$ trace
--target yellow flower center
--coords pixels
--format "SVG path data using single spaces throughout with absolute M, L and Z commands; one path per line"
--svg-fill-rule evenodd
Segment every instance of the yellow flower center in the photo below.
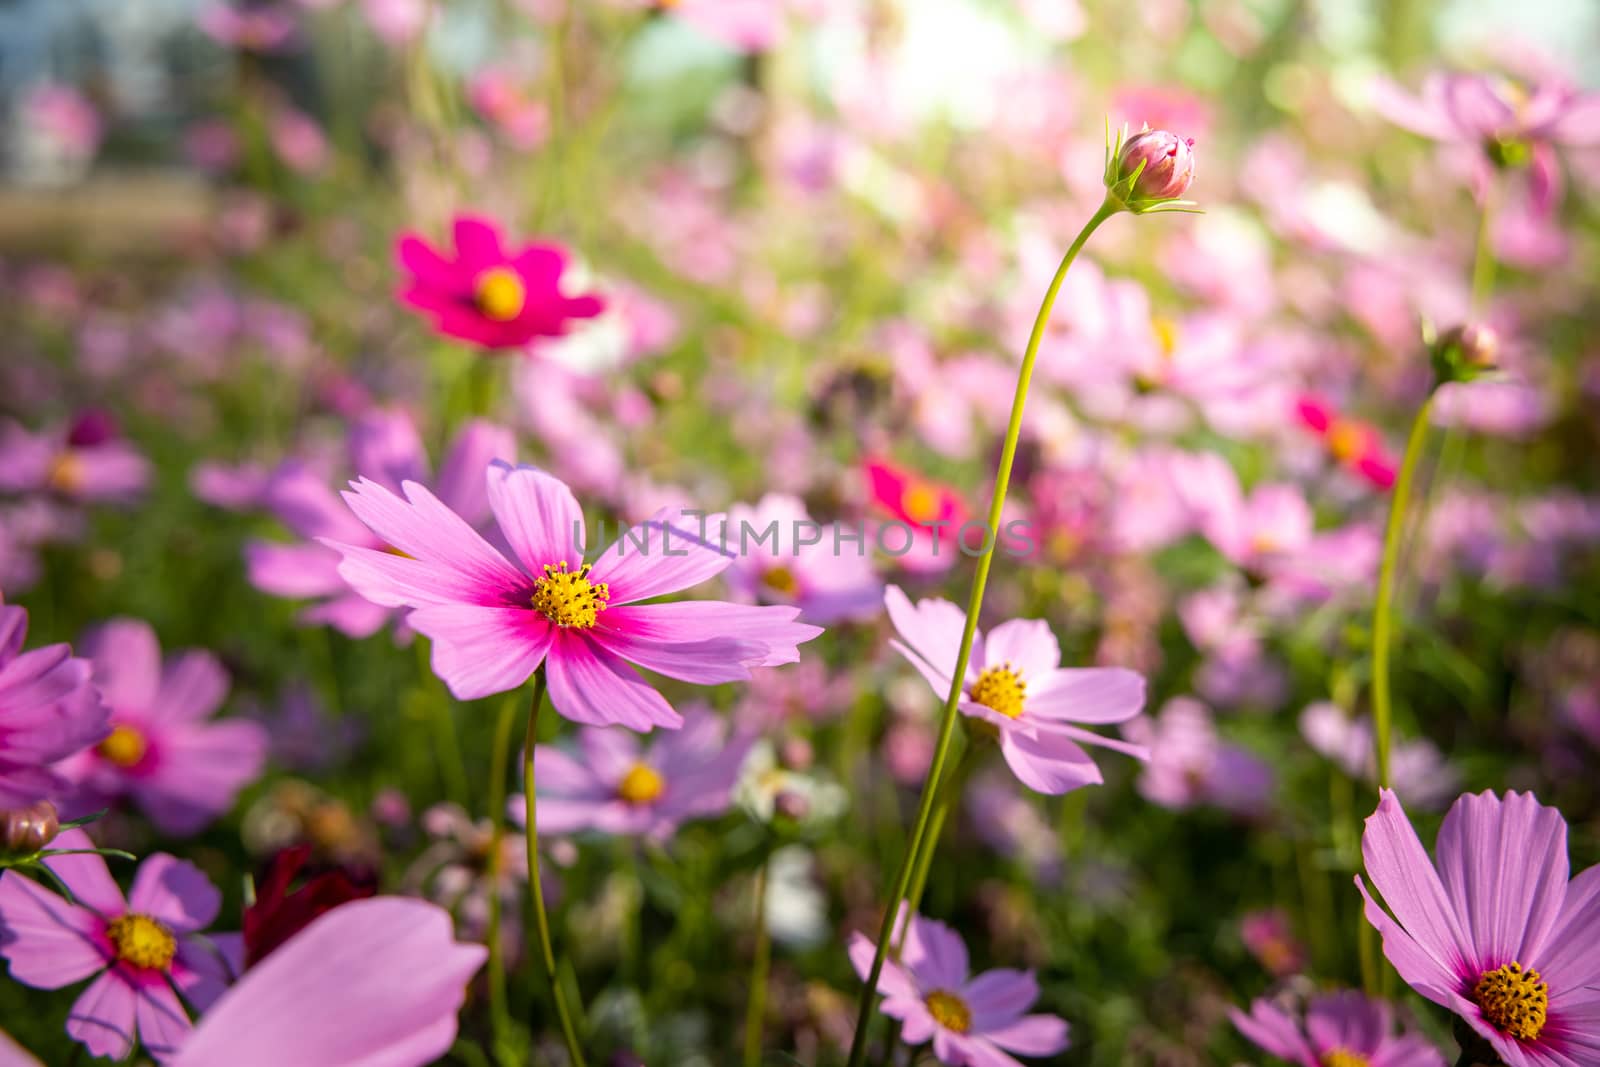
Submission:
M 765 586 L 775 592 L 785 595 L 792 595 L 798 591 L 798 581 L 795 575 L 788 567 L 779 565 L 767 569 L 762 577 L 762 581 Z
M 1344 462 L 1349 462 L 1359 458 L 1365 450 L 1366 437 L 1359 425 L 1339 419 L 1330 427 L 1327 437 L 1328 448 L 1335 458 Z
M 1548 989 L 1537 970 L 1524 970 L 1518 962 L 1511 962 L 1495 970 L 1483 973 L 1472 991 L 1472 998 L 1478 1005 L 1485 1019 L 1504 1033 L 1519 1040 L 1530 1041 L 1536 1040 L 1547 1022 Z
M 49 486 L 56 491 L 64 493 L 73 493 L 82 488 L 85 478 L 83 462 L 71 450 L 62 452 L 53 459 L 47 477 Z
M 965 1002 L 956 994 L 942 990 L 935 990 L 925 996 L 924 1001 L 930 1015 L 942 1028 L 955 1033 L 967 1033 L 971 1026 L 971 1012 Z
M 936 520 L 940 513 L 940 494 L 936 489 L 924 483 L 914 483 L 902 493 L 901 507 L 905 514 L 915 522 L 925 524 Z
M 1178 325 L 1172 318 L 1158 317 L 1152 321 L 1152 328 L 1159 344 L 1162 357 L 1169 360 L 1175 351 L 1179 340 L 1179 330 Z
M 1008 665 L 985 670 L 971 689 L 971 700 L 1013 719 L 1018 718 L 1023 712 L 1026 693 L 1026 684 L 1017 672 Z
M 551 622 L 561 627 L 588 629 L 595 625 L 599 612 L 608 607 L 609 589 L 607 583 L 592 583 L 586 578 L 591 568 L 589 564 L 583 564 L 577 572 L 568 572 L 568 563 L 564 560 L 558 565 L 545 565 L 543 577 L 536 580 L 531 602 L 534 609 L 540 612 Z
M 514 270 L 504 267 L 495 267 L 483 272 L 476 280 L 475 299 L 478 308 L 487 318 L 500 322 L 512 321 L 521 314 L 526 304 L 526 288 L 520 276 Z
M 1370 1067 L 1370 1060 L 1364 1055 L 1344 1049 L 1335 1049 L 1324 1054 L 1321 1058 L 1322 1067 Z
M 633 805 L 649 804 L 659 798 L 665 790 L 665 781 L 661 774 L 653 768 L 643 763 L 636 763 L 627 772 L 617 786 L 617 794 L 624 801 Z
M 105 931 L 119 960 L 140 968 L 165 970 L 171 963 L 175 955 L 177 945 L 171 930 L 162 923 L 148 916 L 130 913 L 111 921 Z
M 110 762 L 124 768 L 130 768 L 137 765 L 145 756 L 148 746 L 146 739 L 139 729 L 125 724 L 114 726 L 112 731 L 98 746 L 99 753 Z

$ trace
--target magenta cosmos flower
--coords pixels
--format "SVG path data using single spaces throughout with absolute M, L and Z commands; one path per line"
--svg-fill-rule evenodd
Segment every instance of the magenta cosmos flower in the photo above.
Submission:
M 352 589 L 339 574 L 340 555 L 318 541 L 325 538 L 380 550 L 388 548 L 355 519 L 323 476 L 304 463 L 291 461 L 280 466 L 266 481 L 259 500 L 300 540 L 289 542 L 258 540 L 246 545 L 246 558 L 251 583 L 273 595 L 314 600 L 300 617 L 309 624 L 325 623 L 353 638 L 369 637 L 394 615 L 394 610 L 375 604 Z M 515 458 L 515 437 L 509 430 L 484 420 L 471 420 L 457 433 L 446 452 L 436 480 L 431 477 L 427 453 L 413 420 L 403 412 L 378 410 L 366 413 L 351 426 L 347 447 L 351 472 L 396 492 L 404 481 L 432 482 L 445 505 L 477 527 L 490 517 L 482 472 L 491 460 Z
M 421 1067 L 439 1060 L 456 1040 L 460 1010 L 468 983 L 486 960 L 486 948 L 456 942 L 449 913 L 436 905 L 411 898 L 377 897 L 342 904 L 320 916 L 251 969 L 206 1012 L 168 1067 L 353 1067 Z
M 561 289 L 561 279 L 569 263 L 566 251 L 552 244 L 531 244 L 514 251 L 504 248 L 499 227 L 484 218 L 458 215 L 453 224 L 454 255 L 448 258 L 416 234 L 403 234 L 396 246 L 398 261 L 412 276 L 399 299 L 430 317 L 437 332 L 491 349 L 515 349 L 536 338 L 562 336 L 571 320 L 597 317 L 605 303 L 596 295 L 567 296 Z
M 122 1059 L 132 1051 L 135 1037 L 157 1058 L 164 1060 L 180 1046 L 191 1025 L 180 996 L 201 1011 L 217 999 L 242 962 L 242 940 L 238 934 L 196 936 L 217 917 L 222 896 L 197 868 L 170 855 L 158 852 L 141 863 L 125 899 L 100 855 L 88 854 L 54 856 L 43 861 L 73 893 L 77 905 L 12 870 L 0 875 L 0 951 L 16 981 L 35 988 L 58 989 L 98 974 L 73 1006 L 65 1029 L 94 1055 Z M 91 840 L 80 830 L 64 832 L 54 844 L 61 849 L 93 848 Z
M 1110 747 L 1141 759 L 1149 757 L 1146 748 L 1100 735 L 1075 724 L 1115 724 L 1135 717 L 1144 704 L 1145 682 L 1136 672 L 1119 668 L 1061 668 L 1059 644 L 1044 620 L 1011 620 L 976 636 L 963 684 L 960 711 L 996 733 L 1004 759 L 1024 785 L 1041 793 L 1058 794 L 1102 781 L 1101 772 L 1079 742 Z M 964 611 L 947 600 L 929 598 L 913 604 L 898 587 L 889 586 L 884 599 L 899 638 L 890 644 L 910 661 L 942 698 L 948 694 L 965 620 Z
M 27 626 L 27 612 L 19 606 L 0 605 L 0 810 L 17 809 L 55 796 L 69 786 L 51 765 L 106 737 L 109 731 L 106 710 L 91 682 L 90 662 L 72 656 L 70 646 L 60 643 L 22 652 Z
M 579 731 L 577 754 L 549 747 L 535 749 L 538 831 L 562 834 L 591 830 L 614 835 L 647 836 L 660 840 L 670 837 L 684 821 L 717 815 L 731 807 L 731 795 L 754 739 L 745 735 L 728 741 L 724 722 L 704 707 L 686 710 L 683 729 L 669 734 L 644 749 L 634 734 L 622 729 L 590 728 Z M 524 824 L 526 807 L 523 797 L 514 797 L 510 805 L 513 818 Z
M 1265 1051 L 1299 1067 L 1444 1067 L 1444 1056 L 1419 1035 L 1406 1033 L 1395 1036 L 1393 1012 L 1389 1005 L 1352 990 L 1312 997 L 1302 1021 L 1269 999 L 1254 1000 L 1249 1016 L 1233 1008 L 1229 1016 L 1242 1034 Z
M 155 632 L 143 621 L 118 618 L 99 627 L 81 645 L 93 663 L 94 679 L 111 711 L 111 732 L 99 745 L 58 764 L 58 769 L 78 787 L 71 808 L 86 813 L 126 795 L 164 834 L 192 835 L 230 808 L 238 792 L 259 776 L 266 758 L 268 736 L 262 725 L 249 720 L 210 721 L 226 697 L 230 680 L 218 659 L 208 652 L 190 649 L 163 662 Z
M 1039 997 L 1038 985 L 1031 971 L 995 969 L 971 977 L 966 946 L 955 932 L 943 923 L 914 916 L 906 933 L 899 961 L 885 960 L 877 991 L 884 995 L 883 1013 L 902 1022 L 902 1038 L 912 1047 L 931 1040 L 938 1060 L 953 1067 L 1020 1067 L 1011 1053 L 1033 1056 L 1052 1056 L 1068 1047 L 1068 1024 L 1057 1016 L 1025 1013 Z M 859 932 L 852 935 L 848 952 L 857 974 L 864 980 L 870 972 L 876 945 Z
M 385 606 L 411 608 L 407 624 L 433 641 L 432 666 L 458 699 L 476 699 L 519 687 L 543 664 L 553 706 L 568 719 L 591 725 L 622 725 L 641 730 L 682 725 L 682 718 L 659 693 L 630 669 L 629 663 L 687 682 L 706 685 L 748 679 L 752 667 L 795 662 L 801 644 L 822 630 L 795 622 L 796 608 L 747 606 L 715 601 L 637 603 L 690 587 L 723 571 L 733 559 L 698 535 L 700 515 L 666 512 L 628 531 L 592 564 L 583 562 L 585 530 L 581 509 L 565 484 L 541 470 L 495 462 L 487 470 L 489 503 L 512 558 L 508 559 L 417 482 L 403 483 L 403 498 L 364 478 L 344 496 L 359 519 L 395 553 L 330 541 L 344 556 L 339 573 L 361 594 Z
M 1508 792 L 1503 800 L 1491 792 L 1461 795 L 1446 815 L 1436 842 L 1436 863 L 1430 861 L 1393 791 L 1384 789 L 1362 836 L 1366 870 L 1388 910 L 1378 906 L 1359 875 L 1355 881 L 1366 900 L 1365 916 L 1382 934 L 1385 955 L 1405 980 L 1423 996 L 1455 1012 L 1510 1067 L 1573 1067 L 1600 1062 L 1600 864 L 1568 881 L 1567 824 L 1558 811 L 1540 804 L 1533 795 Z

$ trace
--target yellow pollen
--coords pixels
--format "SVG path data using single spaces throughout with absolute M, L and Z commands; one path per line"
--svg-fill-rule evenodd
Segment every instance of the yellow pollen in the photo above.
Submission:
M 120 767 L 129 768 L 137 765 L 143 759 L 148 747 L 145 737 L 137 728 L 125 724 L 115 726 L 112 731 L 98 746 L 98 751 L 104 758 Z
M 140 968 L 164 970 L 171 964 L 176 952 L 176 941 L 170 929 L 159 921 L 144 915 L 130 913 L 111 921 L 105 932 L 119 960 Z
M 785 595 L 792 595 L 798 591 L 798 582 L 793 572 L 787 567 L 780 565 L 767 569 L 762 577 L 762 581 L 765 586 L 775 592 Z
M 1339 419 L 1330 428 L 1327 435 L 1328 447 L 1333 456 L 1340 461 L 1348 462 L 1358 459 L 1365 452 L 1366 436 L 1359 425 Z
M 1507 1035 L 1525 1041 L 1532 1041 L 1538 1038 L 1547 1021 L 1548 989 L 1537 970 L 1524 970 L 1518 962 L 1511 962 L 1493 971 L 1484 972 L 1472 990 L 1472 998 L 1478 1005 L 1485 1019 Z
M 971 700 L 1013 719 L 1018 718 L 1023 712 L 1026 693 L 1026 683 L 1009 665 L 985 670 L 971 689 Z
M 587 630 L 595 625 L 599 612 L 608 607 L 609 591 L 607 583 L 592 583 L 586 578 L 591 569 L 589 564 L 583 564 L 577 572 L 568 572 L 568 563 L 564 560 L 557 565 L 545 565 L 543 577 L 536 580 L 531 602 L 533 607 L 558 626 Z
M 1370 1067 L 1370 1060 L 1364 1055 L 1344 1049 L 1334 1049 L 1324 1054 L 1321 1058 L 1321 1067 Z
M 478 309 L 488 318 L 500 323 L 516 319 L 523 311 L 526 303 L 526 288 L 520 276 L 515 271 L 505 267 L 494 267 L 478 276 L 475 286 L 475 299 Z
M 59 492 L 72 493 L 82 488 L 85 478 L 83 463 L 71 450 L 60 453 L 53 459 L 47 477 L 49 486 Z
M 930 1015 L 943 1029 L 959 1034 L 969 1032 L 971 1025 L 971 1012 L 965 1002 L 956 994 L 942 990 L 935 990 L 925 996 L 924 1001 Z
M 1152 328 L 1158 341 L 1163 359 L 1170 359 L 1176 349 L 1179 338 L 1179 331 L 1177 323 L 1169 318 L 1159 317 L 1152 320 Z
M 940 495 L 936 489 L 924 483 L 914 483 L 903 491 L 901 503 L 904 513 L 915 522 L 925 524 L 936 520 L 940 513 Z
M 658 799 L 664 791 L 666 783 L 661 774 L 653 768 L 643 763 L 636 763 L 627 772 L 617 786 L 617 794 L 624 801 L 633 805 L 641 805 L 648 804 Z

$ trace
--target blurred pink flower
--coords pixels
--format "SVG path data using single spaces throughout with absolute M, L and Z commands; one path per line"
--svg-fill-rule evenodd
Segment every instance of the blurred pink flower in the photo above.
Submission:
M 28 621 L 27 612 L 19 606 L 0 604 L 0 811 L 20 808 L 59 795 L 68 785 L 50 766 L 105 738 L 110 731 L 108 713 L 90 679 L 92 668 L 87 660 L 74 657 L 68 644 L 56 644 L 23 651 Z
M 70 423 L 32 434 L 14 421 L 0 424 L 0 490 L 26 493 L 51 492 L 77 502 L 125 502 L 142 494 L 150 479 L 150 462 L 121 435 L 112 417 L 97 409 L 85 409 Z
M 535 749 L 538 830 L 542 833 L 569 834 L 590 830 L 610 835 L 643 836 L 662 841 L 672 836 L 684 821 L 718 815 L 732 807 L 731 794 L 755 738 L 746 734 L 729 739 L 724 722 L 703 705 L 685 709 L 682 729 L 666 734 L 645 748 L 631 731 L 614 728 L 585 728 L 578 732 L 577 746 L 581 756 L 560 748 L 546 746 Z M 527 803 L 517 795 L 509 801 L 512 818 L 525 825 Z
M 222 896 L 199 869 L 166 853 L 155 853 L 141 863 L 125 899 L 100 855 L 80 854 L 50 857 L 43 862 L 72 892 L 74 904 L 13 870 L 0 873 L 0 955 L 9 961 L 12 979 L 35 988 L 56 989 L 99 975 L 75 1002 L 66 1024 L 67 1033 L 95 1055 L 121 1060 L 132 1053 L 135 1039 L 156 1058 L 165 1061 L 185 1042 L 191 1026 L 184 1001 L 205 1012 L 242 968 L 243 941 L 238 934 L 200 936 L 199 932 L 217 917 Z M 81 830 L 69 830 L 55 840 L 58 849 L 89 849 L 95 846 Z
M 812 521 L 799 497 L 769 493 L 753 506 L 738 505 L 730 509 L 719 533 L 712 533 L 719 546 L 735 555 L 724 578 L 740 600 L 795 605 L 805 620 L 825 626 L 843 619 L 860 620 L 876 616 L 881 609 L 884 585 L 873 570 L 870 546 L 859 524 L 855 528 Z
M 1178 811 L 1200 805 L 1213 805 L 1243 818 L 1265 815 L 1275 779 L 1270 766 L 1244 749 L 1224 743 L 1217 734 L 1207 707 L 1191 697 L 1177 697 L 1168 701 L 1157 716 L 1137 718 L 1124 729 L 1128 736 L 1146 745 L 1150 756 L 1139 780 L 1139 791 L 1149 801 Z
M 547 669 L 550 700 L 560 715 L 584 724 L 677 728 L 683 721 L 662 696 L 629 668 L 630 663 L 694 684 L 713 684 L 749 678 L 751 667 L 795 662 L 799 644 L 814 638 L 821 629 L 794 622 L 796 608 L 745 606 L 707 600 L 636 604 L 692 586 L 724 570 L 732 560 L 701 538 L 693 516 L 665 512 L 625 533 L 592 564 L 583 563 L 585 532 L 582 512 L 567 486 L 536 468 L 494 462 L 487 470 L 488 497 L 513 563 L 419 483 L 402 482 L 403 498 L 366 478 L 354 482 L 344 498 L 360 520 L 397 553 L 327 539 L 344 557 L 338 571 L 358 592 L 384 607 L 408 607 L 407 624 L 432 639 L 433 668 L 459 700 L 474 699 L 520 687 L 541 665 Z
M 1446 1067 L 1443 1055 L 1420 1034 L 1403 1033 L 1395 1037 L 1393 1012 L 1390 1005 L 1352 990 L 1313 996 L 1301 1020 L 1267 998 L 1253 1001 L 1249 1015 L 1232 1008 L 1228 1014 L 1239 1031 L 1266 1052 L 1300 1067 L 1327 1067 L 1331 1065 L 1362 1064 L 1368 1067 Z
M 966 948 L 958 934 L 945 924 L 911 915 L 898 960 L 886 958 L 876 991 L 884 996 L 882 1013 L 901 1022 L 901 1038 L 911 1047 L 931 1041 L 934 1055 L 942 1063 L 958 1067 L 1019 1067 L 1011 1053 L 1029 1056 L 1054 1056 L 1069 1047 L 1069 1024 L 1054 1015 L 1024 1014 L 1040 995 L 1033 972 L 999 968 L 972 976 Z M 875 951 L 874 943 L 858 932 L 851 935 L 847 952 L 859 978 L 867 979 Z
M 765 51 L 777 45 L 784 34 L 786 15 L 786 0 L 661 0 L 660 5 L 669 15 L 710 38 L 735 50 L 751 53 Z
M 1103 781 L 1100 770 L 1079 742 L 1111 748 L 1143 760 L 1148 755 L 1144 747 L 1094 733 L 1077 724 L 1099 725 L 1125 722 L 1138 714 L 1144 702 L 1145 680 L 1133 671 L 1117 668 L 1061 668 L 1058 642 L 1045 621 L 1015 619 L 976 636 L 963 684 L 960 712 L 997 737 L 1003 757 L 1021 782 L 1038 793 L 1059 794 Z M 918 670 L 941 698 L 949 692 L 965 618 L 963 610 L 948 601 L 931 597 L 913 604 L 897 586 L 888 587 L 884 600 L 898 637 L 890 644 Z
M 391 47 L 400 47 L 414 40 L 425 28 L 429 12 L 428 0 L 361 0 L 363 13 L 370 27 L 377 36 Z
M 454 256 L 448 259 L 416 234 L 402 234 L 395 248 L 400 265 L 412 275 L 400 295 L 401 301 L 430 317 L 437 332 L 494 350 L 518 348 L 539 337 L 561 336 L 574 319 L 592 318 L 602 311 L 604 303 L 597 295 L 567 296 L 561 289 L 562 276 L 568 267 L 568 254 L 556 245 L 532 244 L 513 252 L 503 248 L 501 231 L 492 222 L 478 217 L 458 216 L 453 223 Z
M 99 147 L 104 131 L 101 117 L 89 98 L 74 87 L 55 84 L 43 84 L 30 89 L 22 105 L 28 121 L 47 135 L 66 155 L 79 160 L 91 159 Z
M 213 2 L 202 8 L 197 17 L 197 23 L 202 31 L 219 43 L 246 51 L 269 53 L 282 50 L 293 41 L 296 31 L 295 15 L 280 4 L 271 4 L 237 7 L 225 2 Z
M 536 97 L 528 94 L 509 72 L 495 68 L 486 68 L 474 74 L 467 86 L 467 96 L 472 106 L 484 120 L 494 126 L 512 147 L 524 150 L 535 148 L 546 139 L 549 125 L 547 107 Z
M 1303 737 L 1320 754 L 1334 762 L 1350 777 L 1376 784 L 1376 754 L 1371 719 L 1349 715 L 1330 701 L 1309 704 L 1301 713 L 1300 728 Z M 1391 745 L 1390 774 L 1393 789 L 1409 803 L 1430 810 L 1441 808 L 1459 789 L 1460 775 L 1433 744 L 1425 739 L 1410 741 L 1400 738 Z
M 1278 978 L 1285 978 L 1301 972 L 1307 963 L 1306 947 L 1295 936 L 1289 917 L 1283 910 L 1275 909 L 1252 912 L 1242 917 L 1240 924 L 1240 937 L 1247 949 L 1269 973 Z
M 1396 476 L 1398 462 L 1387 450 L 1377 430 L 1369 424 L 1339 415 L 1331 403 L 1318 396 L 1305 394 L 1296 401 L 1295 412 L 1302 424 L 1322 439 L 1330 456 L 1341 465 L 1358 474 L 1379 489 L 1390 489 Z
M 266 757 L 269 736 L 259 724 L 241 719 L 209 722 L 226 699 L 230 681 L 221 663 L 211 653 L 193 649 L 163 660 L 155 633 L 147 623 L 132 619 L 115 619 L 92 631 L 79 645 L 94 666 L 93 678 L 110 710 L 111 733 L 95 747 L 67 759 L 56 767 L 76 788 L 70 807 L 84 815 L 127 795 L 160 831 L 175 836 L 189 836 L 199 831 L 230 808 L 239 792 L 261 774 Z

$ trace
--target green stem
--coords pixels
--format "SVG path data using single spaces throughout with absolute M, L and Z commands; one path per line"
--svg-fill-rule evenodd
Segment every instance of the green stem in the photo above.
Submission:
M 1048 287 L 1034 324 L 1020 368 L 1011 413 L 996 475 L 993 496 L 987 522 L 985 551 L 978 558 L 966 612 L 966 622 L 952 674 L 952 684 L 943 709 L 938 738 L 910 840 L 899 867 L 880 928 L 873 961 L 859 999 L 857 1016 L 848 1067 L 862 1067 L 866 1052 L 866 1033 L 874 1011 L 876 991 L 893 931 L 899 903 L 904 897 L 911 877 L 913 864 L 928 830 L 938 784 L 942 778 L 952 742 L 965 673 L 970 657 L 987 579 L 992 562 L 1033 369 L 1055 299 L 1069 269 L 1091 234 L 1121 208 L 1108 197 L 1073 241 Z
M 538 720 L 546 690 L 546 679 L 542 667 L 534 675 L 534 689 L 528 713 L 524 765 L 524 792 L 526 800 L 525 826 L 528 876 L 541 957 L 564 1038 L 573 1067 L 586 1066 L 563 987 L 558 978 L 541 881 L 536 814 L 535 750 Z
M 1411 426 L 1401 467 L 1392 493 L 1384 540 L 1377 595 L 1373 618 L 1372 681 L 1378 784 L 1381 789 L 1390 787 L 1390 760 L 1392 712 L 1389 666 L 1395 581 L 1405 512 L 1416 470 L 1426 439 L 1434 395 L 1431 391 L 1418 410 Z
M 745 1024 L 744 1067 L 760 1067 L 770 964 L 771 943 L 766 921 L 766 900 L 770 861 L 770 857 L 762 862 L 755 885 L 755 907 L 754 920 L 756 940 L 750 978 L 751 985 Z
M 1493 249 L 1493 225 L 1499 201 L 1500 178 L 1498 173 L 1492 176 L 1486 189 L 1478 226 L 1472 275 L 1471 310 L 1474 317 L 1480 317 L 1484 312 L 1494 286 L 1497 265 Z
M 491 835 L 488 868 L 490 886 L 487 940 L 490 1012 L 497 1057 L 508 1063 L 514 1059 L 510 1048 L 511 1026 L 507 1005 L 505 967 L 501 934 L 502 908 L 500 885 L 502 872 L 504 827 L 506 808 L 506 776 L 513 725 L 516 717 L 517 699 L 514 691 L 506 695 L 497 716 L 493 738 L 488 806 L 491 823 Z

